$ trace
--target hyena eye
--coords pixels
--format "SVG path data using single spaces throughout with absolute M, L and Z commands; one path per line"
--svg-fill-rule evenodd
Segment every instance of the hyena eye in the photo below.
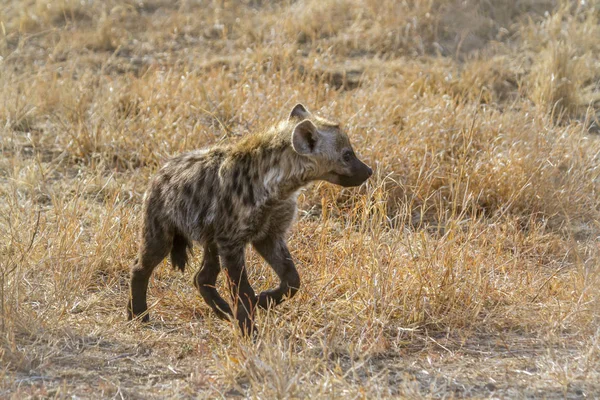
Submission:
M 346 150 L 343 155 L 343 159 L 345 162 L 349 162 L 351 160 L 353 153 L 351 150 Z

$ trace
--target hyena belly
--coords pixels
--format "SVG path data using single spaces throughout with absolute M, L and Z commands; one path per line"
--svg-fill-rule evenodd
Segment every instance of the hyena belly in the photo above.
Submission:
M 260 241 L 268 237 L 281 237 L 285 236 L 295 217 L 297 208 L 296 201 L 296 195 L 288 199 L 268 202 L 258 209 L 251 217 L 248 222 L 248 226 L 252 227 L 249 236 L 249 242 L 255 242 Z

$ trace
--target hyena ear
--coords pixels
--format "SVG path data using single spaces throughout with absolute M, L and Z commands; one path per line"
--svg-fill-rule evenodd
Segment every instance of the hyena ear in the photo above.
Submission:
M 305 120 L 296 125 L 292 133 L 292 145 L 295 151 L 300 154 L 305 155 L 313 154 L 315 152 L 319 138 L 318 130 L 314 123 L 309 120 Z
M 307 110 L 305 106 L 300 103 L 299 103 L 295 105 L 290 114 L 289 119 L 297 118 L 301 120 L 307 119 L 310 115 L 309 111 Z

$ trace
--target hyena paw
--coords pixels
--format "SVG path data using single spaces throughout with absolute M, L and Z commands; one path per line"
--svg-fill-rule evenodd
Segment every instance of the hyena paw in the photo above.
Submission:
M 130 321 L 134 319 L 138 318 L 143 322 L 149 322 L 149 314 L 146 310 L 139 312 L 133 312 L 130 302 L 127 305 L 127 320 Z M 140 315 L 142 315 L 141 317 L 140 319 Z
M 256 304 L 261 308 L 264 309 L 268 309 L 273 307 L 277 305 L 278 303 L 275 298 L 273 298 L 271 291 L 264 291 L 259 294 L 258 299 Z

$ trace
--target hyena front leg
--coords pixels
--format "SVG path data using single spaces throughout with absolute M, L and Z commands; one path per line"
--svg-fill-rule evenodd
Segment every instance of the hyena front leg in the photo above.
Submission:
M 290 298 L 294 296 L 300 287 L 300 278 L 286 244 L 282 237 L 268 237 L 252 244 L 257 251 L 270 265 L 274 270 L 280 279 L 280 283 L 279 287 L 260 293 L 258 300 L 258 306 L 265 309 L 271 306 L 277 305 L 283 301 L 285 297 Z
M 233 314 L 229 305 L 219 294 L 215 286 L 220 270 L 220 264 L 219 260 L 218 249 L 215 243 L 210 242 L 205 244 L 202 264 L 201 269 L 194 275 L 194 284 L 205 301 L 220 318 L 227 319 Z
M 172 247 L 173 239 L 173 234 L 166 231 L 155 224 L 154 226 L 144 225 L 142 233 L 142 242 L 139 250 L 139 254 L 131 267 L 130 292 L 127 308 L 128 318 L 130 320 L 143 314 L 142 321 L 146 322 L 150 319 L 147 310 L 147 291 L 149 279 L 154 269 L 168 254 Z
M 234 304 L 235 316 L 242 331 L 247 337 L 256 332 L 253 322 L 256 300 L 256 295 L 248 280 L 247 273 L 245 268 L 244 249 L 244 245 L 219 245 L 219 253 L 229 281 L 229 285 Z

